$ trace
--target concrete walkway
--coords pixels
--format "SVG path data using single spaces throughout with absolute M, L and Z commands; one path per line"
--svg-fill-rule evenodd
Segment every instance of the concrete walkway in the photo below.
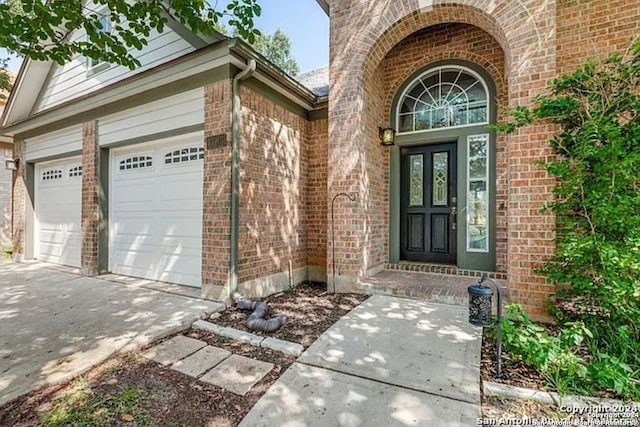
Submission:
M 132 349 L 188 327 L 192 322 L 224 308 L 223 304 L 160 292 L 137 286 L 130 286 L 104 280 L 84 277 L 42 264 L 23 264 L 1 263 L 0 271 L 0 405 L 19 396 L 44 385 L 68 379 L 81 373 L 118 352 Z
M 271 388 L 254 407 L 240 426 L 367 426 L 371 425 L 460 427 L 475 425 L 480 413 L 479 367 L 480 363 L 480 330 L 467 324 L 467 308 L 384 296 L 373 296 L 326 331 Z

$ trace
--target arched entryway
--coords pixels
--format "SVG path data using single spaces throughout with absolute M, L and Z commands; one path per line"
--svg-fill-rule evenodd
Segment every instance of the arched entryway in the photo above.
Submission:
M 390 155 L 389 260 L 392 264 L 401 261 L 418 261 L 453 265 L 465 269 L 495 271 L 496 265 L 496 137 L 487 125 L 497 120 L 496 87 L 489 73 L 477 64 L 462 60 L 447 60 L 428 64 L 416 70 L 397 90 L 392 104 L 390 121 L 398 133 Z

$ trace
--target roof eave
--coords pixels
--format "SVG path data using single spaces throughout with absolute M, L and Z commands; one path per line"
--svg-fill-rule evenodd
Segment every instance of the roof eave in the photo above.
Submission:
M 258 64 L 258 70 L 267 75 L 293 93 L 307 102 L 311 107 L 316 105 L 318 98 L 312 91 L 284 72 L 265 58 L 244 41 L 238 38 L 230 40 L 230 51 L 246 59 L 254 59 Z
M 326 14 L 329 16 L 329 5 L 328 1 L 324 0 L 316 0 L 317 2 Z

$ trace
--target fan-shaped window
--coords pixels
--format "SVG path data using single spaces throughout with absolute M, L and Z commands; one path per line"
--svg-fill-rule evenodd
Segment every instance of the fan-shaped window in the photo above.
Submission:
M 192 161 L 204 159 L 204 147 L 190 147 L 176 150 L 169 152 L 165 155 L 165 164 L 171 164 Z
M 51 170 L 46 170 L 42 172 L 42 181 L 48 181 L 60 179 L 62 178 L 62 170 L 56 169 L 49 169 Z
M 127 170 L 140 169 L 145 168 L 152 167 L 153 164 L 151 156 L 140 155 L 134 156 L 124 159 L 119 162 L 119 170 L 123 171 Z
M 487 123 L 489 115 L 488 90 L 484 81 L 474 72 L 466 68 L 454 66 L 444 66 L 427 71 L 410 84 L 401 96 L 397 112 L 397 128 L 400 133 L 426 131 L 436 129 Z
M 82 177 L 82 170 L 83 170 L 82 166 L 78 165 L 80 166 L 76 166 L 69 169 L 68 174 L 69 178 L 80 177 Z

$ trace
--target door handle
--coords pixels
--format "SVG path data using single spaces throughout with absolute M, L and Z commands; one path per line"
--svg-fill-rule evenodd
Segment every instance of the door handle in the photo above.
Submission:
M 451 214 L 450 212 L 451 217 L 451 221 L 452 225 L 451 226 L 454 231 L 457 227 L 457 207 L 455 206 L 454 205 L 451 209 Z

